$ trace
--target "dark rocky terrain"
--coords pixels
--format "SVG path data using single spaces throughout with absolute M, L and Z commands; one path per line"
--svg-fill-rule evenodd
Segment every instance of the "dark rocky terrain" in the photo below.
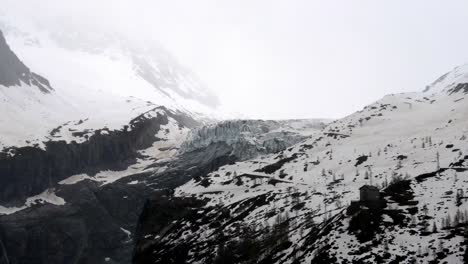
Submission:
M 239 158 L 232 155 L 232 148 L 222 143 L 217 143 L 205 148 L 182 154 L 173 162 L 166 163 L 167 169 L 160 173 L 151 173 L 145 172 L 125 177 L 115 182 L 103 186 L 99 183 L 90 180 L 86 180 L 70 185 L 57 185 L 54 193 L 66 201 L 66 205 L 39 204 L 13 214 L 0 217 L 0 240 L 4 242 L 5 251 L 10 263 L 28 263 L 33 260 L 37 263 L 100 263 L 109 258 L 110 263 L 129 263 L 132 255 L 135 231 L 139 216 L 147 199 L 158 195 L 160 189 L 173 189 L 192 179 L 197 179 L 217 169 L 221 166 L 235 162 Z M 133 185 L 134 181 L 140 181 Z
M 145 113 L 134 119 L 121 131 L 105 131 L 108 133 L 101 133 L 106 130 L 98 130 L 83 143 L 56 141 L 45 142 L 46 150 L 35 147 L 7 148 L 0 155 L 0 201 L 9 202 L 15 199 L 23 199 L 29 196 L 37 194 L 47 188 L 71 175 L 85 173 L 92 175 L 100 171 L 109 169 L 118 170 L 123 170 L 131 164 L 136 162 L 138 151 L 149 147 L 159 139 L 155 136 L 163 125 L 168 124 L 168 117 L 174 118 L 181 121 L 180 125 L 185 127 L 192 128 L 198 124 L 195 120 L 182 114 L 177 115 L 161 106 L 150 111 L 164 111 L 165 114 L 158 114 L 154 117 L 146 118 Z
M 51 129 L 49 141 L 43 142 L 43 146 L 32 144 L 25 146 L 10 146 L 0 150 L 0 263 L 130 263 L 133 246 L 133 235 L 138 218 L 146 199 L 162 188 L 174 188 L 199 175 L 205 174 L 222 165 L 232 162 L 234 158 L 230 154 L 232 149 L 221 143 L 206 148 L 181 154 L 175 163 L 172 159 L 160 162 L 159 158 L 147 154 L 145 150 L 153 148 L 155 153 L 174 153 L 178 147 L 175 143 L 171 146 L 171 136 L 201 125 L 202 123 L 189 114 L 159 106 L 146 111 L 134 117 L 121 129 L 113 130 L 106 127 L 99 129 L 82 131 L 69 128 L 76 140 L 54 140 L 55 135 L 66 129 L 61 126 Z M 44 93 L 53 91 L 46 80 L 30 71 L 18 58 L 9 47 L 1 34 L 0 43 L 0 85 L 6 86 L 5 94 L 21 85 L 38 88 Z M 145 165 L 139 170 L 130 170 L 123 178 L 104 183 L 96 176 L 108 172 L 109 177 L 143 161 Z M 69 183 L 60 183 L 72 175 L 87 175 L 88 179 Z M 50 197 L 59 199 L 58 203 L 50 202 Z M 159 143 L 166 146 L 154 149 Z M 87 120 L 81 120 L 76 124 L 81 124 Z M 52 92 L 49 96 L 55 96 Z

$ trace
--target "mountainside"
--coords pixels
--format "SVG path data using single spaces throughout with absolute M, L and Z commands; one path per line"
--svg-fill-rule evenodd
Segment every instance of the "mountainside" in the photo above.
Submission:
M 147 198 L 168 193 L 162 189 L 173 189 L 192 179 L 197 179 L 227 164 L 283 150 L 321 130 L 326 120 L 301 120 L 279 121 L 245 120 L 228 121 L 212 124 L 220 118 L 227 117 L 218 109 L 219 103 L 216 97 L 201 84 L 194 74 L 182 66 L 168 53 L 153 42 L 135 42 L 112 32 L 96 31 L 65 24 L 43 28 L 26 24 L 16 27 L 0 19 L 0 27 L 4 30 L 6 38 L 0 38 L 0 214 L 0 263 L 130 263 L 137 220 Z M 30 67 L 48 79 L 31 72 Z
M 168 263 L 468 263 L 468 155 L 468 63 L 446 73 L 420 92 L 389 95 L 357 112 L 338 120 L 311 119 L 297 120 L 238 120 L 223 112 L 218 98 L 204 86 L 194 73 L 182 65 L 166 50 L 145 35 L 131 37 L 96 26 L 87 27 L 66 19 L 59 23 L 30 23 L 19 18 L 0 16 L 0 264 L 41 263 L 131 263 Z
M 223 165 L 231 160 L 221 158 L 225 153 L 218 149 L 212 155 L 192 153 L 178 157 L 178 149 L 190 130 L 221 116 L 213 114 L 218 103 L 216 97 L 202 87 L 194 75 L 160 50 L 151 51 L 121 43 L 115 37 L 106 43 L 95 43 L 106 36 L 85 31 L 81 33 L 65 30 L 63 37 L 51 31 L 27 31 L 0 23 L 7 39 L 0 35 L 0 263 L 100 263 L 111 257 L 115 263 L 128 263 L 131 256 L 133 230 L 145 199 L 161 188 L 173 188 L 185 182 L 200 170 L 206 173 L 217 164 L 212 162 L 217 157 Z M 173 163 L 176 156 L 185 161 L 179 165 Z M 118 43 L 118 50 L 107 45 Z M 196 163 L 199 167 L 191 170 Z
M 158 106 L 163 106 L 170 110 L 180 112 L 202 122 L 211 121 L 225 117 L 218 108 L 219 102 L 216 96 L 208 90 L 203 85 L 193 73 L 178 63 L 176 59 L 153 41 L 131 41 L 126 37 L 113 32 L 82 28 L 66 23 L 60 25 L 44 27 L 27 23 L 10 24 L 8 18 L 0 17 L 0 26 L 8 43 L 24 64 L 20 63 L 13 65 L 9 63 L 10 57 L 2 58 L 2 72 L 5 85 L 0 85 L 2 105 L 0 120 L 0 148 L 10 147 L 33 146 L 45 147 L 43 142 L 60 140 L 82 142 L 95 131 L 100 129 L 121 130 L 134 118 Z M 34 73 L 30 73 L 25 64 L 48 79 L 47 80 Z M 42 91 L 32 91 L 28 87 L 30 83 L 39 87 Z M 55 91 L 43 95 L 43 91 L 52 91 L 51 85 Z M 17 89 L 5 89 L 9 86 L 15 85 Z M 6 45 L 4 50 L 10 50 Z M 16 74 L 16 79 L 10 79 Z
M 134 258 L 134 263 L 399 263 L 460 263 L 468 260 L 466 231 L 468 216 L 468 205 L 464 194 L 468 191 L 468 102 L 468 70 L 466 65 L 457 68 L 437 80 L 423 92 L 390 95 L 345 118 L 329 123 L 322 131 L 284 151 L 224 166 L 176 189 L 174 195 L 160 196 L 148 201 L 140 218 Z M 175 211 L 173 207 L 185 209 Z
M 94 108 L 93 112 L 75 111 L 60 94 L 61 89 L 52 90 L 48 80 L 33 73 L 18 58 L 0 34 L 1 60 L 0 75 L 5 86 L 0 85 L 2 99 L 0 120 L 1 126 L 0 144 L 4 146 L 0 154 L 0 199 L 2 203 L 18 200 L 41 193 L 46 188 L 71 175 L 85 172 L 94 173 L 108 169 L 123 169 L 135 162 L 139 150 L 146 149 L 161 139 L 157 137 L 161 126 L 169 124 L 171 120 L 175 123 L 166 133 L 176 132 L 178 128 L 189 129 L 201 124 L 202 120 L 195 120 L 192 114 L 178 110 L 171 110 L 164 106 L 158 106 L 154 103 L 138 101 L 131 103 L 130 99 L 116 98 L 112 106 L 106 104 L 110 97 L 91 97 L 87 94 L 82 95 L 87 101 L 77 100 L 82 107 L 110 107 L 99 112 Z
M 107 260 L 113 263 L 126 263 L 130 262 L 138 218 L 146 199 L 172 193 L 161 189 L 173 189 L 192 179 L 201 180 L 201 176 L 217 170 L 221 166 L 233 163 L 244 158 L 235 153 L 252 153 L 245 151 L 254 148 L 261 148 L 262 144 L 246 146 L 246 150 L 235 144 L 235 148 L 229 142 L 220 140 L 190 151 L 182 150 L 181 146 L 190 132 L 190 123 L 181 119 L 164 109 L 159 109 L 158 122 L 152 121 L 159 129 L 156 135 L 157 140 L 150 147 L 136 152 L 135 159 L 128 165 L 113 158 L 114 164 L 128 166 L 128 168 L 113 167 L 72 175 L 54 184 L 47 185 L 47 189 L 36 195 L 27 197 L 23 203 L 16 203 L 9 206 L 0 206 L 0 235 L 0 239 L 5 245 L 5 255 L 10 263 L 22 263 L 32 259 L 40 263 L 62 263 L 66 262 L 99 263 Z M 285 148 L 292 146 L 288 142 L 283 140 L 281 133 L 271 139 L 283 143 Z M 234 142 L 243 137 L 241 133 L 235 134 L 235 130 L 228 133 Z M 253 128 L 262 125 L 264 121 L 247 121 Z M 37 243 L 42 243 L 54 251 L 47 252 L 41 247 L 36 247 Z M 312 123 L 320 127 L 314 120 Z

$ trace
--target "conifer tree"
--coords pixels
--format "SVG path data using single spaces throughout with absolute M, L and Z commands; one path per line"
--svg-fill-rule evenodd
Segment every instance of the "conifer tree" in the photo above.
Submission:
M 434 222 L 433 224 L 432 233 L 437 233 L 438 232 L 436 223 Z

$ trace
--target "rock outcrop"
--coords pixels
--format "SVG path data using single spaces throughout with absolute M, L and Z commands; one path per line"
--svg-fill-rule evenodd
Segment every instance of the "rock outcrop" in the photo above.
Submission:
M 2 32 L 0 30 L 0 85 L 7 86 L 7 87 L 14 86 L 18 86 L 22 83 L 32 86 L 36 87 L 45 93 L 50 93 L 53 89 L 48 80 L 41 76 L 33 72 L 22 62 L 20 60 L 10 48 L 8 45 Z
M 0 201 L 6 202 L 25 198 L 39 193 L 61 180 L 72 175 L 81 173 L 94 174 L 102 170 L 115 169 L 124 169 L 135 161 L 138 150 L 150 147 L 157 140 L 156 135 L 162 125 L 168 124 L 168 117 L 178 118 L 182 124 L 193 128 L 198 122 L 185 115 L 177 115 L 160 106 L 150 112 L 159 111 L 149 119 L 143 114 L 132 120 L 128 126 L 121 130 L 113 131 L 99 130 L 83 143 L 56 141 L 45 142 L 46 148 L 27 147 L 8 149 L 0 155 Z

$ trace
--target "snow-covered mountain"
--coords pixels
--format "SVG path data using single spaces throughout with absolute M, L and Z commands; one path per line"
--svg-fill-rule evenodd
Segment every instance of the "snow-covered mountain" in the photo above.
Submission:
M 439 78 L 420 92 L 388 95 L 360 111 L 338 120 L 222 120 L 230 116 L 223 113 L 218 100 L 195 75 L 155 42 L 143 36 L 137 40 L 112 31 L 65 22 L 61 24 L 39 24 L 8 17 L 0 17 L 0 263 L 129 263 L 135 243 L 134 263 L 440 263 L 468 262 L 468 207 L 465 194 L 468 190 L 468 64 L 458 67 Z
M 30 26 L 15 27 L 3 22 L 6 34 L 0 31 L 0 182 L 0 201 L 5 202 L 13 200 L 23 200 L 29 196 L 39 194 L 52 185 L 73 174 L 86 173 L 94 174 L 105 169 L 123 169 L 134 163 L 140 151 L 151 147 L 154 142 L 166 140 L 158 135 L 163 126 L 166 133 L 179 137 L 180 129 L 188 130 L 220 116 L 211 115 L 216 111 L 217 99 L 199 83 L 193 74 L 175 61 L 168 53 L 148 43 L 148 47 L 134 45 L 113 34 L 107 35 L 100 32 L 91 32 L 81 28 L 77 31 L 65 26 L 50 28 L 46 31 Z
M 33 69 L 38 74 L 32 73 L 13 83 L 7 79 L 5 85 L 1 85 L 0 148 L 38 145 L 43 148 L 43 141 L 60 140 L 82 142 L 84 137 L 77 137 L 68 131 L 89 133 L 104 128 L 111 130 L 121 129 L 137 116 L 157 106 L 163 106 L 170 110 L 182 112 L 200 121 L 205 121 L 226 118 L 219 109 L 219 102 L 216 96 L 205 87 L 195 74 L 177 62 L 177 60 L 154 41 L 134 40 L 114 32 L 75 26 L 71 24 L 50 25 L 32 24 L 25 21 L 13 25 L 7 17 L 0 17 L 0 28 L 4 33 L 7 43 L 24 64 Z M 28 87 L 31 82 L 36 85 L 43 82 L 43 75 L 49 82 L 42 85 L 41 91 L 32 91 Z M 12 71 L 19 71 L 23 69 L 12 68 L 2 61 L 2 67 L 10 67 Z M 4 86 L 16 85 L 17 89 L 8 89 Z M 51 93 L 44 94 L 44 89 Z
M 457 67 L 421 92 L 388 95 L 358 112 L 330 123 L 320 132 L 284 151 L 225 166 L 176 189 L 174 196 L 160 196 L 147 203 L 140 220 L 134 263 L 242 263 L 461 263 L 467 260 L 467 239 L 465 230 L 468 222 L 468 204 L 464 195 L 468 189 L 468 66 Z M 377 186 L 381 197 L 375 204 L 360 197 L 360 188 L 366 185 Z M 172 214 L 173 207 L 181 207 L 185 209 Z
M 424 93 L 431 94 L 435 94 L 443 91 L 443 92 L 451 94 L 457 93 L 462 91 L 466 94 L 468 90 L 466 83 L 468 83 L 468 64 L 464 64 L 464 65 L 457 67 L 451 71 L 441 76 L 424 90 Z
M 24 22 L 13 25 L 2 18 L 0 22 L 0 253 L 0 263 L 28 263 L 32 260 L 38 263 L 129 263 L 132 254 L 134 231 L 145 200 L 166 188 L 175 188 L 194 178 L 199 178 L 224 165 L 287 149 L 294 144 L 319 132 L 328 120 L 290 120 L 282 121 L 238 120 L 213 123 L 227 117 L 220 109 L 218 99 L 200 83 L 194 74 L 180 64 L 168 53 L 152 41 L 134 41 L 116 33 L 64 24 L 42 26 Z
M 38 195 L 48 187 L 74 174 L 87 173 L 91 174 L 108 169 L 126 168 L 139 152 L 164 139 L 156 136 L 163 125 L 172 124 L 166 133 L 179 137 L 179 129 L 187 129 L 225 117 L 218 108 L 219 104 L 217 97 L 203 86 L 194 74 L 176 61 L 174 57 L 154 42 L 138 40 L 132 41 L 117 33 L 100 29 L 88 28 L 67 23 L 42 25 L 25 20 L 0 16 L 0 165 L 0 200 L 23 199 L 31 195 Z

